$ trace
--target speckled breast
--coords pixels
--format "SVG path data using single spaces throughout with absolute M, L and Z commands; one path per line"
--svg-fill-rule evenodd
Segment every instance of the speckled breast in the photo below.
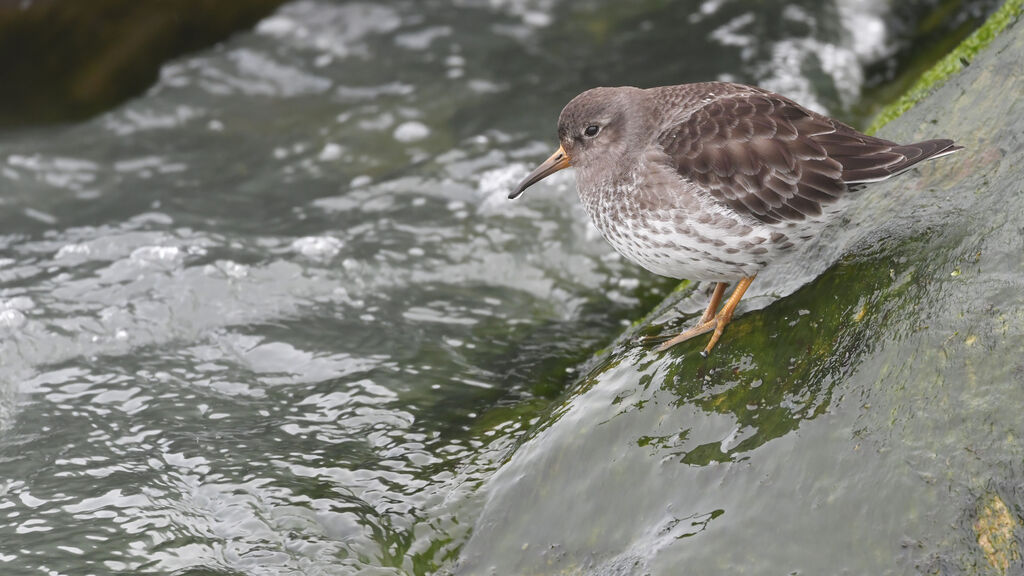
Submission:
M 653 190 L 645 186 L 638 186 L 636 178 L 628 178 L 617 184 L 604 183 L 584 186 L 577 178 L 582 205 L 598 229 L 615 250 L 631 261 L 654 273 L 672 278 L 730 282 L 755 274 L 782 252 L 794 246 L 787 235 L 767 225 L 745 219 L 684 180 L 677 180 L 672 190 Z

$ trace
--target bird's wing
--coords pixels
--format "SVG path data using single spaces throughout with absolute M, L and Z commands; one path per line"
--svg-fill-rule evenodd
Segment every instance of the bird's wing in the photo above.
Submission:
M 842 123 L 807 110 L 795 103 L 774 93 L 755 91 L 718 98 L 696 109 L 690 116 L 661 132 L 659 144 L 675 163 L 678 172 L 708 190 L 711 195 L 741 214 L 768 223 L 799 221 L 822 214 L 822 206 L 835 202 L 850 189 L 849 185 L 882 180 L 903 171 L 919 161 L 958 149 L 948 140 L 933 140 L 905 146 L 862 134 Z

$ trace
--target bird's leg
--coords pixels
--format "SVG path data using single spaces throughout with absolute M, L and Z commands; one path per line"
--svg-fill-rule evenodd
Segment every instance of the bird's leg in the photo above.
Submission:
M 717 310 L 728 284 L 725 282 L 718 282 L 715 287 L 710 299 L 709 303 L 696 325 L 663 343 L 657 349 L 657 351 L 663 351 L 677 344 L 694 337 L 710 331 L 715 327 L 716 321 L 715 319 Z
M 715 287 L 708 305 L 703 314 L 698 322 L 698 325 L 706 323 L 712 319 L 717 311 L 722 298 L 729 283 L 723 282 L 718 282 Z
M 684 333 L 689 338 L 709 331 L 712 328 L 707 328 L 701 331 L 693 331 L 698 328 L 703 327 L 709 323 L 714 317 L 728 284 L 725 282 L 718 282 L 715 287 L 711 296 L 709 303 L 701 317 L 698 321 L 696 326 L 679 335 L 671 338 L 677 343 L 683 341 L 679 339 Z M 646 344 L 670 339 L 666 336 L 659 335 L 657 336 L 644 336 L 639 338 L 638 342 Z M 669 346 L 663 344 L 656 349 L 661 351 Z M 709 325 L 713 328 L 713 323 Z
M 715 318 L 716 324 L 714 331 L 710 340 L 705 348 L 701 353 L 702 357 L 706 357 L 719 339 L 724 329 L 725 325 L 730 322 L 736 307 L 746 291 L 756 276 L 756 275 L 744 278 L 738 282 L 728 300 L 721 310 L 717 313 Z
M 708 344 L 702 352 L 702 356 L 706 356 L 718 341 L 724 329 L 725 325 L 729 323 L 738 304 L 745 292 L 757 275 L 740 279 L 723 308 L 715 314 L 714 311 L 724 292 L 725 283 L 718 283 L 712 296 L 712 301 L 701 320 L 697 325 L 687 330 L 658 347 L 657 351 L 663 351 L 677 344 L 694 337 L 715 330 Z

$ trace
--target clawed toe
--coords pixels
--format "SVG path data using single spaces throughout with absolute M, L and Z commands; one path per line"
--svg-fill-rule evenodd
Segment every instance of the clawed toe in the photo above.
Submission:
M 724 291 L 726 284 L 721 282 L 717 285 L 708 307 L 705 311 L 697 325 L 666 341 L 657 347 L 655 351 L 662 352 L 680 343 L 702 334 L 713 331 L 711 338 L 701 354 L 705 358 L 720 338 L 725 327 L 731 320 L 736 307 L 746 290 L 757 275 L 744 278 L 739 282 L 725 305 L 716 314 L 715 311 Z M 661 340 L 656 337 L 646 341 Z
M 707 321 L 700 323 L 693 327 L 666 341 L 657 347 L 655 351 L 662 352 L 680 343 L 715 329 L 719 322 L 718 317 L 714 317 Z

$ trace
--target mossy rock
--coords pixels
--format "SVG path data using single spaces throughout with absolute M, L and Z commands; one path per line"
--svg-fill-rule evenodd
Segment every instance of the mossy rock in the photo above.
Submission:
M 635 335 L 680 329 L 695 319 L 703 300 L 683 289 L 618 341 L 483 488 L 488 501 L 454 572 L 461 574 L 936 574 L 1006 574 L 1022 570 L 1018 528 L 999 519 L 1024 514 L 1022 478 L 1024 417 L 1024 193 L 1019 171 L 1024 162 L 1021 64 L 1024 42 L 1019 25 L 1012 22 L 967 67 L 879 132 L 897 142 L 949 136 L 967 149 L 871 189 L 824 241 L 787 266 L 766 269 L 709 359 L 698 354 L 705 341 L 701 337 L 662 353 L 635 343 Z M 998 493 L 1006 514 L 988 504 Z

